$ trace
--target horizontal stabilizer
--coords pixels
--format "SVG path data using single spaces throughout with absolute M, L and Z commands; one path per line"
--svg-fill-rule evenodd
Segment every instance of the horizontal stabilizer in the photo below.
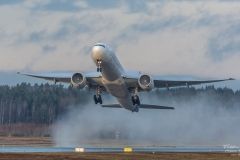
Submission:
M 140 108 L 153 109 L 174 109 L 174 107 L 161 106 L 155 105 L 141 104 L 140 103 Z
M 140 108 L 151 109 L 174 109 L 174 107 L 161 106 L 155 105 L 144 104 L 140 104 Z M 121 104 L 102 104 L 102 107 L 115 108 L 123 108 L 119 105 Z
M 119 105 L 121 104 L 102 104 L 102 107 L 117 108 L 123 108 Z

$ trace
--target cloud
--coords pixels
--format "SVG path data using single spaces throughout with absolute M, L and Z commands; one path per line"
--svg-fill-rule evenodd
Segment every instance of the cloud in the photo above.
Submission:
M 0 3 L 0 5 L 9 5 L 18 4 L 24 2 L 24 0 L 1 0 Z
M 29 42 L 37 42 L 42 41 L 46 39 L 46 31 L 42 31 L 36 32 L 37 31 L 33 32 L 32 32 L 29 37 Z
M 142 12 L 147 13 L 149 12 L 149 7 L 148 9 L 147 3 L 152 1 L 154 0 L 147 0 L 149 1 L 141 0 L 134 0 L 130 1 L 125 1 L 126 6 L 127 4 L 128 9 L 128 13 L 137 13 L 141 12 L 140 13 Z
M 157 1 L 153 0 L 145 1 L 80 1 L 50 0 L 42 1 L 36 0 L 34 1 L 20 1 L 22 2 L 6 5 L 0 5 L 0 26 L 1 53 L 9 53 L 3 57 L 0 66 L 1 70 L 10 71 L 8 70 L 25 69 L 35 71 L 74 70 L 79 67 L 84 71 L 90 71 L 95 68 L 90 56 L 91 49 L 94 44 L 98 42 L 103 42 L 109 45 L 113 49 L 123 66 L 127 70 L 135 70 L 157 75 L 188 75 L 205 78 L 210 77 L 219 78 L 232 77 L 237 78 L 233 72 L 234 68 L 240 67 L 236 62 L 240 60 L 239 51 L 239 19 L 240 11 L 238 10 L 240 3 L 235 1 L 227 2 L 229 1 L 198 1 L 194 2 L 188 1 Z M 23 61 L 12 64 L 11 58 L 20 56 L 25 58 Z M 53 54 L 43 54 L 51 52 Z M 59 67 L 59 63 L 64 64 Z M 82 58 L 76 58 L 77 55 Z M 230 65 L 233 62 L 235 66 Z M 218 71 L 221 67 L 221 73 Z M 59 53 L 55 53 L 56 49 Z
M 78 37 L 85 35 L 93 35 L 96 33 L 102 33 L 100 32 L 105 31 L 108 29 L 114 29 L 115 24 L 114 20 L 110 17 L 104 17 L 104 16 L 93 13 L 94 14 L 86 14 L 79 16 L 73 16 L 75 15 L 65 18 L 64 18 L 57 22 L 58 24 L 52 31 L 48 30 L 48 28 L 43 28 L 43 30 L 37 31 L 33 31 L 33 32 L 29 34 L 27 42 L 38 42 L 36 43 L 42 42 L 47 40 L 50 41 L 64 41 L 69 40 L 78 39 Z
M 187 19 L 187 17 L 181 16 L 173 16 L 165 18 L 160 18 L 153 21 L 149 21 L 148 23 L 145 23 L 147 18 L 143 20 L 142 21 L 141 23 L 132 25 L 131 27 L 132 29 L 133 30 L 141 32 L 153 33 L 160 30 L 163 30 L 170 27 L 172 29 L 177 29 L 179 25 L 180 27 L 181 25 L 181 24 L 185 23 Z
M 146 0 L 148 1 L 140 0 L 130 0 L 132 1 L 124 0 L 100 0 L 102 1 L 94 0 L 81 0 L 83 1 L 74 0 L 68 1 L 64 0 L 58 1 L 60 0 L 39 1 L 35 0 L 37 1 L 29 1 L 25 2 L 25 5 L 29 7 L 33 10 L 53 11 L 64 12 L 80 12 L 84 10 L 92 10 L 92 9 L 96 10 L 101 10 L 114 9 L 124 7 L 128 13 L 147 13 L 149 10 L 147 3 L 152 2 L 156 2 L 156 0 Z
M 43 53 L 47 53 L 52 52 L 56 50 L 56 47 L 54 46 L 46 45 L 42 47 L 42 49 Z
M 98 9 L 103 9 L 118 8 L 122 3 L 122 1 L 114 0 L 108 1 L 110 0 L 103 0 L 99 1 L 93 0 L 85 0 L 85 3 L 87 3 L 89 7 L 89 8 L 93 9 L 91 8 Z
M 231 56 L 235 54 L 236 54 L 240 55 L 240 37 L 239 39 L 240 31 L 240 25 L 239 21 L 233 21 L 225 28 L 221 29 L 213 36 L 209 39 L 208 46 L 208 50 L 207 54 L 209 55 L 212 60 L 217 61 L 224 61 L 224 58 Z M 228 19 L 226 23 L 228 23 L 229 20 Z M 232 20 L 231 17 L 230 20 Z
M 223 61 L 224 59 L 225 58 L 231 56 L 233 54 L 240 54 L 240 40 L 237 41 L 231 40 L 228 41 L 227 44 L 223 45 L 217 38 L 213 38 L 209 40 L 209 54 L 214 61 Z
M 56 0 L 52 0 L 48 1 L 48 3 L 45 3 L 41 5 L 32 5 L 35 6 L 31 9 L 36 10 L 42 10 L 54 12 L 56 11 L 61 12 L 76 12 L 81 11 L 81 7 L 77 5 L 75 5 L 73 4 L 77 1 L 75 0 L 68 1 L 64 0 L 60 0 L 62 1 Z
M 104 0 L 100 1 L 94 0 L 81 0 L 83 1 L 75 0 L 68 1 L 66 0 L 60 0 L 62 1 L 56 0 L 51 0 L 41 5 L 36 5 L 32 4 L 28 6 L 31 6 L 33 10 L 39 10 L 55 12 L 55 11 L 60 12 L 80 12 L 84 10 L 97 9 L 106 9 L 119 7 L 120 3 L 121 4 L 123 3 L 120 1 L 114 1 Z M 36 0 L 35 4 L 38 3 Z

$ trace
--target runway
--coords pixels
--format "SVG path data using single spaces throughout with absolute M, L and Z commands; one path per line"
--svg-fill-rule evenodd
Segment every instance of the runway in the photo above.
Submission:
M 229 146 L 225 145 L 226 146 L 210 147 L 171 147 L 143 148 L 80 148 L 84 150 L 78 151 L 79 152 L 240 152 L 240 147 L 233 146 Z M 76 152 L 76 148 L 60 147 L 11 147 L 13 146 L 9 147 L 8 146 L 6 147 L 0 147 L 0 152 Z

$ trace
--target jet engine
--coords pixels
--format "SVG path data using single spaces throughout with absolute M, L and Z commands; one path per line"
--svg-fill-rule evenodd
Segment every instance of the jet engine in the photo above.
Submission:
M 71 78 L 71 84 L 75 87 L 79 89 L 81 89 L 85 87 L 86 83 L 86 77 L 81 73 L 74 73 Z
M 154 83 L 151 77 L 150 76 L 145 74 L 146 75 L 141 75 L 138 80 L 139 86 L 145 91 L 151 91 L 154 87 Z

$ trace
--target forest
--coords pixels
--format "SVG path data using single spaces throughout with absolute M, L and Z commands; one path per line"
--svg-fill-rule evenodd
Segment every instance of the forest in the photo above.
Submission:
M 62 85 L 47 84 L 37 84 L 33 85 L 25 83 L 22 83 L 15 86 L 0 86 L 0 136 L 6 133 L 2 131 L 11 130 L 8 126 L 15 126 L 14 128 L 22 129 L 24 124 L 33 128 L 40 128 L 50 126 L 60 119 L 69 111 L 75 107 L 83 107 L 85 104 L 90 103 L 94 104 L 93 99 L 94 91 L 89 91 L 85 88 L 80 90 L 70 86 L 66 87 Z M 201 88 L 195 88 L 193 87 L 189 88 L 185 87 L 179 88 L 173 88 L 169 90 L 165 89 L 156 89 L 153 91 L 145 93 L 146 94 L 145 99 L 154 96 L 166 104 L 171 105 L 173 101 L 178 103 L 190 101 L 194 99 L 200 99 L 204 97 L 204 101 L 217 111 L 221 109 L 228 110 L 239 110 L 240 106 L 240 90 L 234 91 L 229 88 L 216 88 L 212 85 Z M 32 132 L 28 131 L 30 133 L 26 133 L 23 135 L 36 135 Z M 48 132 L 43 130 L 44 134 L 41 131 L 40 136 L 45 134 Z M 106 94 L 107 96 L 111 96 Z

